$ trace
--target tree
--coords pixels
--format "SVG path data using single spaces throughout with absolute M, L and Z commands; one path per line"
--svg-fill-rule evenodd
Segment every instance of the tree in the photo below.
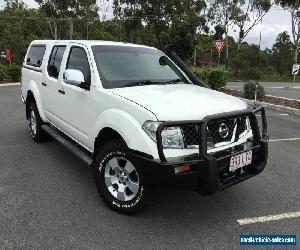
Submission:
M 240 8 L 236 8 L 237 13 L 234 14 L 235 18 L 234 19 L 234 23 L 238 26 L 239 30 L 238 44 L 238 48 L 240 48 L 241 43 L 253 28 L 254 27 L 261 21 L 263 17 L 269 10 L 273 4 L 270 0 L 250 0 L 246 1 L 244 0 L 239 3 L 244 6 L 239 6 L 241 7 Z M 243 11 L 243 7 L 246 9 L 244 10 Z M 246 28 L 246 24 L 248 25 Z
M 49 31 L 48 26 L 45 20 L 41 18 L 39 11 L 34 9 L 27 9 L 23 3 L 19 1 L 9 1 L 4 10 L 0 10 L 0 28 L 1 32 L 0 41 L 0 51 L 2 51 L 6 48 L 11 48 L 14 63 L 21 63 L 28 47 L 31 41 L 37 39 L 49 39 Z
M 98 11 L 99 9 L 96 3 L 96 0 L 72 0 L 74 1 L 74 5 L 75 15 L 83 20 L 85 24 L 86 28 L 86 39 L 89 39 L 89 25 L 91 21 L 99 20 Z
M 292 21 L 291 23 L 292 27 L 292 34 L 294 46 L 294 62 L 297 63 L 298 61 L 298 54 L 300 43 L 300 0 L 276 0 L 276 3 L 280 5 L 286 10 L 290 12 Z
M 71 7 L 73 6 L 72 2 L 67 0 L 35 0 L 40 6 L 40 10 L 41 12 L 47 20 L 53 39 L 57 40 L 58 39 L 60 38 L 62 34 L 61 35 L 62 29 L 59 35 L 58 33 L 58 20 L 60 19 L 61 21 L 72 13 L 71 11 Z
M 136 42 L 138 32 L 142 25 L 142 12 L 140 8 L 138 7 L 139 5 L 138 1 L 132 1 L 114 0 L 114 13 L 116 17 L 117 22 L 121 25 L 122 25 L 125 32 L 126 38 L 126 40 L 132 42 L 130 43 Z
M 267 51 L 271 66 L 273 66 L 279 74 L 288 74 L 290 71 L 291 66 L 293 59 L 292 53 L 293 47 L 293 45 L 287 32 L 283 32 L 279 34 L 278 35 L 274 44 L 271 50 L 267 50 Z
M 233 25 L 237 19 L 238 15 L 241 11 L 240 7 L 244 0 L 210 0 L 209 3 L 210 3 L 209 10 L 209 16 L 213 23 L 219 26 L 223 27 L 226 41 L 228 40 L 228 35 L 229 27 Z M 226 42 L 226 69 L 228 68 L 229 48 L 228 42 Z
M 241 44 L 240 49 L 235 50 L 232 54 L 233 59 L 231 60 L 230 64 L 234 72 L 234 76 L 241 75 L 243 79 L 244 78 L 254 80 L 260 79 L 262 76 L 262 71 L 268 64 L 268 58 L 265 52 L 261 51 L 259 47 L 259 46 L 253 44 L 249 45 L 248 43 L 244 42 L 242 43 Z
M 195 38 L 197 30 L 204 29 L 206 22 L 203 12 L 206 7 L 205 0 L 177 0 L 173 1 L 169 0 L 152 1 L 146 0 L 114 0 L 114 6 L 115 14 L 125 22 L 130 24 L 127 27 L 129 33 L 133 31 L 138 27 L 141 31 L 142 29 L 141 25 L 145 26 L 146 30 L 155 37 L 155 42 L 154 46 L 164 49 L 167 44 L 172 43 L 176 45 L 179 54 L 186 60 L 193 52 L 195 45 Z

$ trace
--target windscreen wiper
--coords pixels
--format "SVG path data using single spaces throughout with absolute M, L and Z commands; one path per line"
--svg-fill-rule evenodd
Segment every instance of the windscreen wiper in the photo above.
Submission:
M 155 84 L 159 84 L 162 82 L 158 82 L 149 80 L 146 80 L 142 81 L 137 81 L 131 82 L 123 86 L 126 87 L 137 86 L 148 85 Z
M 182 82 L 186 83 L 185 81 L 178 78 L 179 79 L 175 79 L 167 81 L 153 81 L 149 80 L 137 81 L 131 82 L 125 85 L 124 87 L 140 86 L 144 85 L 148 85 L 157 84 L 157 85 L 162 84 L 162 85 L 167 84 L 172 84 Z
M 163 82 L 160 83 L 162 84 L 172 84 L 181 82 L 185 83 L 187 82 L 179 78 L 178 79 L 174 79 L 169 81 Z

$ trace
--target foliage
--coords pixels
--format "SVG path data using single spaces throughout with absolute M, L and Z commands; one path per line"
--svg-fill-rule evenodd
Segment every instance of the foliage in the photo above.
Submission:
M 2 51 L 6 48 L 11 48 L 12 52 L 13 61 L 20 64 L 21 63 L 26 52 L 26 50 L 31 41 L 35 39 L 43 39 L 48 37 L 48 30 L 47 23 L 42 20 L 36 21 L 41 17 L 39 11 L 32 9 L 27 9 L 21 5 L 19 7 L 13 4 L 6 8 L 0 12 L 0 28 L 1 32 L 0 39 L 0 51 Z M 13 18 L 6 18 L 8 17 L 15 17 Z
M 268 63 L 268 58 L 266 54 L 262 51 L 261 51 L 257 45 L 248 45 L 247 43 L 243 43 L 242 42 L 241 47 L 239 50 L 235 50 L 232 54 L 232 60 L 230 61 L 230 65 L 233 71 L 233 75 L 235 76 L 242 75 L 244 79 L 260 79 L 262 74 L 261 69 L 265 67 Z
M 6 67 L 1 64 L 0 65 L 0 81 L 5 80 L 7 76 Z
M 9 0 L 6 8 L 0 11 L 0 53 L 6 48 L 11 48 L 13 63 L 21 64 L 27 48 L 31 41 L 37 39 L 68 39 L 72 36 L 75 39 L 110 40 L 143 44 L 156 47 L 164 51 L 166 45 L 171 43 L 175 45 L 177 54 L 189 65 L 203 66 L 204 52 L 211 50 L 212 63 L 209 63 L 209 52 L 205 54 L 206 66 L 216 66 L 218 61 L 218 55 L 213 45 L 213 40 L 222 38 L 226 32 L 226 28 L 240 21 L 255 10 L 262 8 L 267 11 L 269 4 L 269 0 L 255 0 L 251 1 L 239 0 L 198 0 L 165 0 L 157 1 L 135 0 L 114 0 L 114 18 L 110 20 L 100 20 L 95 12 L 101 13 L 102 9 L 98 10 L 94 0 L 36 0 L 41 6 L 37 9 L 27 9 L 22 2 L 15 0 Z M 240 41 L 236 41 L 227 34 L 230 78 L 245 80 L 272 79 L 290 79 L 295 47 L 286 31 L 278 35 L 273 47 L 269 49 L 261 50 L 259 46 Z M 220 54 L 220 64 L 224 65 L 226 61 L 226 49 Z M 277 0 L 284 3 L 283 7 L 290 8 L 294 2 L 289 0 Z M 250 10 L 245 13 L 245 7 L 240 8 L 242 3 L 246 6 L 251 2 Z M 100 8 L 108 9 L 105 0 L 101 0 Z M 225 11 L 227 19 L 220 14 Z M 220 9 L 225 5 L 231 8 Z M 207 27 L 212 24 L 210 32 Z M 207 83 L 207 75 L 204 79 Z
M 234 23 L 238 26 L 239 30 L 238 44 L 238 48 L 240 48 L 241 43 L 249 33 L 262 19 L 264 15 L 268 12 L 272 5 L 270 0 L 256 0 L 248 1 L 242 0 L 241 3 L 242 4 L 244 8 L 240 7 L 236 13 L 235 14 Z M 247 27 L 246 29 L 246 25 L 247 23 Z
M 228 73 L 229 72 L 222 68 L 192 68 L 193 73 L 201 80 L 213 89 L 216 90 L 220 90 L 225 87 L 227 81 Z
M 136 40 L 137 31 L 145 28 L 148 32 L 148 37 L 151 33 L 153 36 L 151 39 L 152 45 L 163 50 L 167 44 L 174 44 L 180 57 L 185 61 L 191 58 L 193 52 L 195 47 L 196 37 L 196 30 L 208 29 L 205 27 L 206 21 L 203 11 L 206 7 L 206 4 L 204 0 L 195 1 L 193 0 L 177 0 L 173 1 L 169 0 L 152 1 L 138 0 L 114 0 L 114 8 L 116 16 L 125 20 L 123 25 L 127 34 L 127 36 L 131 42 Z
M 298 61 L 298 56 L 300 44 L 300 1 L 298 0 L 276 0 L 274 1 L 290 13 L 291 17 L 291 23 L 292 35 L 294 47 L 294 62 L 297 63 Z
M 17 65 L 13 64 L 14 65 L 9 66 L 7 72 L 7 74 L 11 79 L 12 80 L 16 82 L 20 80 L 21 71 L 21 67 Z
M 269 57 L 269 59 L 272 65 L 276 70 L 279 74 L 285 74 L 290 73 L 291 69 L 291 65 L 293 64 L 293 45 L 287 32 L 283 32 L 279 34 L 278 35 L 274 44 L 271 50 L 266 50 L 267 53 Z
M 255 95 L 257 82 L 255 81 L 248 81 L 248 82 L 244 84 L 243 89 L 244 93 L 244 97 L 248 99 L 255 99 Z M 265 91 L 263 87 L 259 84 L 258 83 L 257 92 L 257 99 L 260 99 L 264 97 L 265 95 Z

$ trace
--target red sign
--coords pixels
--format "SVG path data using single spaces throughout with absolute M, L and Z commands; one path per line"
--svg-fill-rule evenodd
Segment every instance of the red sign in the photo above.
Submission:
M 9 63 L 11 62 L 11 50 L 8 48 L 6 48 L 5 52 L 6 56 L 6 60 L 8 64 Z
M 219 40 L 214 40 L 213 43 L 216 49 L 219 54 L 221 53 L 226 43 L 226 41 L 221 39 Z

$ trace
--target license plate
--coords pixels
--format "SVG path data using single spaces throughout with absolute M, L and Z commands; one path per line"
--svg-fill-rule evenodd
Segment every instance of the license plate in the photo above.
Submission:
M 229 172 L 230 171 L 235 171 L 235 170 L 243 167 L 247 165 L 251 164 L 252 160 L 252 151 L 247 151 L 242 153 L 231 157 L 230 162 Z

